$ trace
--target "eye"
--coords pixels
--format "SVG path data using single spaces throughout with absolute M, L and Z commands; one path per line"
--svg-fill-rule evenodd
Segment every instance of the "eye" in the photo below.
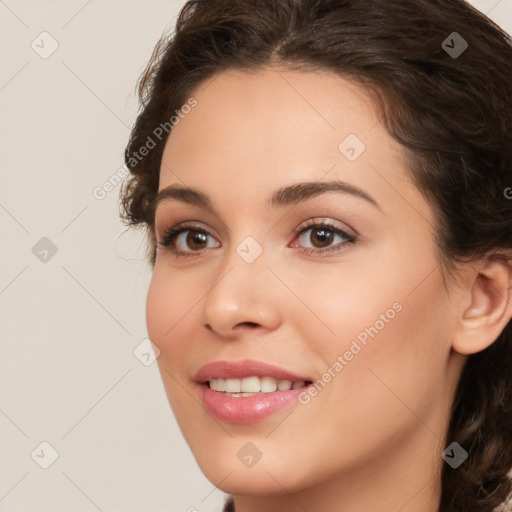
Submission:
M 319 221 L 314 219 L 294 230 L 296 237 L 289 247 L 302 247 L 301 252 L 308 254 L 323 254 L 341 250 L 343 246 L 355 243 L 356 237 L 349 234 L 325 220 Z M 204 250 L 221 246 L 222 244 L 213 242 L 214 238 L 207 230 L 193 223 L 183 223 L 165 231 L 161 241 L 157 245 L 163 249 L 167 248 L 173 254 L 177 257 L 193 257 L 200 256 Z
M 165 231 L 162 240 L 158 245 L 163 248 L 170 248 L 171 252 L 180 257 L 195 256 L 199 255 L 202 250 L 214 247 L 220 247 L 220 244 L 216 245 L 209 244 L 209 238 L 213 238 L 208 232 L 195 224 L 183 223 Z
M 296 231 L 298 240 L 302 246 L 306 245 L 306 248 L 301 250 L 306 254 L 323 254 L 341 250 L 344 245 L 352 244 L 357 240 L 355 236 L 349 234 L 325 220 L 319 222 L 313 219 L 304 226 L 299 227 Z M 307 245 L 309 242 L 309 248 Z

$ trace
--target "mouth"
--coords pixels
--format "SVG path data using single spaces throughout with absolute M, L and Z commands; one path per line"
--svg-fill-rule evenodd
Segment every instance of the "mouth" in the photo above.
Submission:
M 229 397 L 241 398 L 273 393 L 277 391 L 287 391 L 299 389 L 309 386 L 313 382 L 305 380 L 280 380 L 270 376 L 255 376 L 257 375 L 243 378 L 213 378 L 203 383 L 212 390 Z
M 218 361 L 210 363 L 204 366 L 195 374 L 194 379 L 198 386 L 198 394 L 206 411 L 218 420 L 230 423 L 253 423 L 258 422 L 284 409 L 298 404 L 300 396 L 313 381 L 310 377 L 293 373 L 283 368 L 254 360 L 243 360 L 241 361 Z

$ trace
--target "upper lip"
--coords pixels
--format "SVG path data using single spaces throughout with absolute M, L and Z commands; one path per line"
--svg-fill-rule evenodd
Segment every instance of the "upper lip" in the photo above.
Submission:
M 261 361 L 252 360 L 232 361 L 220 360 L 205 365 L 196 372 L 194 378 L 197 382 L 204 383 L 212 379 L 243 378 L 253 376 L 269 376 L 279 380 L 288 380 L 293 382 L 306 381 L 312 381 L 307 377 L 297 375 L 280 367 L 265 363 Z

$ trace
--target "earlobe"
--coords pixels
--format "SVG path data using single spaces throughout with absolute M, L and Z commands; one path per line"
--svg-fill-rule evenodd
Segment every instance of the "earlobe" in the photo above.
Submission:
M 474 273 L 474 279 L 468 283 L 468 293 L 470 297 L 470 304 L 464 307 L 460 316 L 452 344 L 454 350 L 462 354 L 471 354 L 479 352 L 485 349 L 495 341 L 511 320 L 512 316 L 512 265 L 501 259 L 488 259 L 479 270 Z

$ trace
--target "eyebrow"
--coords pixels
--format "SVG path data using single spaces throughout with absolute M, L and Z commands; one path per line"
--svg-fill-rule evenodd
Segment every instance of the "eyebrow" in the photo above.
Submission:
M 283 187 L 275 191 L 272 195 L 266 202 L 267 206 L 275 208 L 290 205 L 294 205 L 300 202 L 327 192 L 337 192 L 351 195 L 364 200 L 374 206 L 380 211 L 382 211 L 380 206 L 374 198 L 362 189 L 343 181 L 336 180 L 334 181 L 319 181 L 298 183 Z M 210 199 L 206 194 L 194 188 L 182 186 L 178 184 L 173 184 L 159 191 L 152 203 L 152 211 L 155 212 L 159 205 L 168 201 L 174 200 L 179 201 L 206 209 L 215 214 L 217 214 Z

